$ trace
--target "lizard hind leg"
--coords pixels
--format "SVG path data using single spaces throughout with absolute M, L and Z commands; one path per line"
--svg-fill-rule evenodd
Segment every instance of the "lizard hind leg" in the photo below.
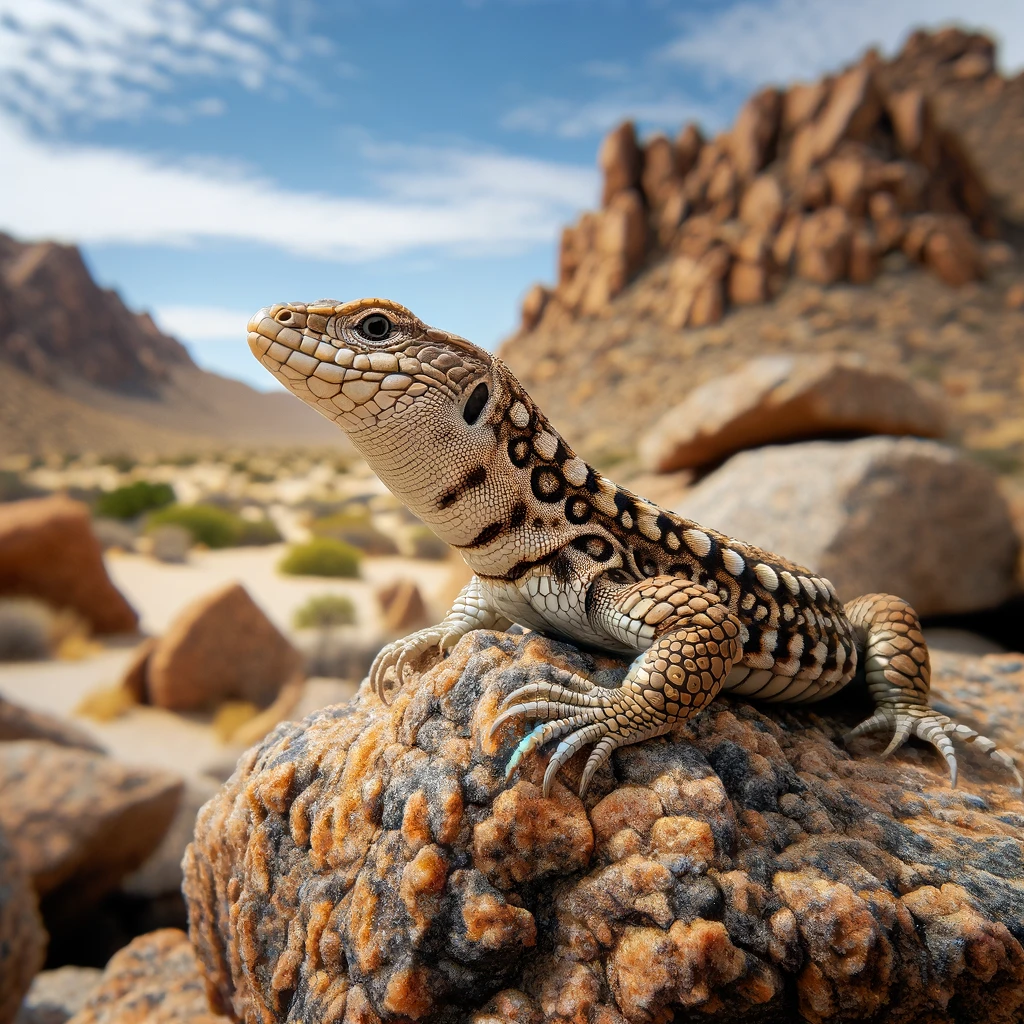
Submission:
M 867 685 L 876 706 L 873 715 L 846 734 L 845 741 L 876 732 L 892 732 L 891 740 L 880 757 L 887 758 L 912 735 L 932 744 L 946 760 L 952 788 L 957 785 L 958 767 L 952 738 L 971 742 L 1013 773 L 1019 789 L 1024 787 L 1021 774 L 1011 756 L 998 748 L 992 740 L 936 711 L 929 705 L 930 661 L 917 615 L 907 602 L 891 595 L 871 594 L 856 599 L 845 606 L 846 614 L 863 641 L 862 659 Z
M 524 755 L 550 739 L 562 739 L 550 759 L 544 777 L 543 792 L 546 797 L 558 770 L 579 750 L 591 743 L 595 744 L 581 776 L 579 793 L 584 796 L 594 775 L 616 748 L 660 735 L 702 710 L 718 693 L 732 666 L 741 657 L 740 623 L 718 597 L 701 586 L 676 577 L 659 577 L 619 589 L 602 611 L 619 629 L 637 634 L 638 626 L 654 626 L 654 644 L 634 661 L 619 688 L 601 687 L 575 675 L 569 686 L 553 682 L 533 682 L 509 694 L 491 728 L 492 735 L 509 720 L 518 717 L 542 722 L 519 743 L 508 764 L 509 775 L 518 765 Z

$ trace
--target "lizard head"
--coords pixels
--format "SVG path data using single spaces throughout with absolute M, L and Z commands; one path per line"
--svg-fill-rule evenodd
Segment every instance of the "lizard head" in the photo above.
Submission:
M 503 475 L 489 470 L 498 454 L 509 460 L 507 431 L 528 432 L 539 424 L 532 402 L 502 361 L 460 337 L 427 326 L 402 305 L 383 299 L 365 299 L 342 303 L 334 300 L 272 305 L 259 310 L 248 322 L 248 342 L 254 354 L 291 392 L 342 428 L 390 490 L 452 544 L 465 544 L 480 532 L 469 507 L 479 500 L 483 509 L 513 504 L 511 495 L 485 492 L 498 489 Z M 512 446 L 514 455 L 525 443 L 517 439 Z

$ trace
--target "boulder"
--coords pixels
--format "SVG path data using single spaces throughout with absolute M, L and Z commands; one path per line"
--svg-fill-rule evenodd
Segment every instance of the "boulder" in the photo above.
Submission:
M 94 752 L 33 740 L 0 743 L 0 822 L 44 903 L 47 917 L 70 918 L 116 887 L 122 877 L 139 866 L 160 843 L 177 810 L 183 782 L 170 773 L 148 768 L 132 768 Z
M 13 1024 L 63 1024 L 83 1007 L 102 977 L 102 970 L 93 967 L 66 966 L 52 970 L 43 971 L 36 975 Z
M 28 990 L 33 978 L 42 967 L 45 957 L 47 939 L 37 906 L 37 898 L 17 851 L 4 832 L 0 828 L 0 1024 L 10 1024 L 14 1020 L 23 997 Z
M 782 95 L 778 89 L 766 88 L 755 94 L 743 105 L 729 134 L 729 147 L 737 174 L 741 180 L 748 181 L 773 158 L 778 133 L 782 101 Z
M 140 936 L 116 953 L 108 963 L 97 986 L 90 992 L 83 1007 L 70 1019 L 69 1024 L 228 1024 L 227 1020 L 210 1012 L 194 951 L 185 934 L 177 929 L 163 929 Z
M 833 284 L 847 275 L 852 233 L 852 226 L 847 212 L 841 206 L 828 206 L 804 218 L 796 242 L 797 273 L 807 280 L 824 285 Z
M 766 233 L 774 230 L 782 217 L 784 206 L 784 196 L 778 180 L 770 174 L 760 174 L 754 178 L 746 189 L 740 204 L 739 213 L 740 220 L 755 230 Z
M 788 557 L 832 581 L 844 601 L 874 591 L 903 596 L 922 616 L 963 613 L 995 607 L 1018 592 L 1014 577 L 1020 544 L 995 477 L 984 467 L 940 443 L 914 438 L 873 437 L 850 441 L 818 441 L 760 448 L 735 455 L 689 491 L 675 511 L 711 528 Z
M 190 604 L 177 618 L 149 655 L 145 671 L 147 696 L 150 703 L 173 711 L 188 711 L 212 708 L 227 700 L 245 700 L 263 708 L 271 704 L 283 685 L 300 670 L 301 656 L 266 616 L 240 584 L 230 584 Z
M 528 291 L 521 304 L 521 330 L 528 331 L 534 329 L 540 321 L 551 295 L 551 290 L 539 283 L 535 283 Z
M 0 742 L 29 739 L 42 740 L 63 746 L 74 747 L 102 754 L 104 749 L 84 730 L 75 725 L 55 716 L 22 707 L 0 697 Z
M 845 434 L 877 434 L 939 437 L 944 433 L 945 417 L 939 399 L 901 373 L 870 366 L 854 355 L 827 355 L 819 356 L 777 356 L 754 359 L 732 374 L 716 378 L 692 390 L 683 402 L 669 410 L 640 441 L 639 450 L 644 464 L 661 473 L 712 464 L 740 450 L 785 440 L 819 438 Z
M 607 685 L 620 678 L 626 664 L 536 636 L 474 631 L 431 669 L 412 673 L 388 707 L 363 687 L 353 704 L 285 725 L 244 756 L 222 792 L 202 810 L 185 864 L 191 935 L 216 1008 L 238 1021 L 474 1021 L 647 1023 L 706 1017 L 743 1024 L 794 1019 L 1009 1024 L 1024 1012 L 1024 889 L 1020 827 L 1024 806 L 1004 768 L 975 750 L 962 752 L 961 789 L 950 790 L 940 756 L 915 744 L 882 762 L 883 739 L 858 740 L 848 752 L 837 739 L 866 713 L 863 699 L 842 696 L 825 708 L 794 710 L 721 699 L 665 737 L 621 749 L 597 774 L 584 802 L 574 794 L 587 753 L 571 760 L 546 800 L 540 793 L 546 755 L 529 755 L 508 782 L 504 768 L 522 732 L 512 726 L 486 738 L 500 701 L 529 678 L 551 677 L 552 667 L 589 673 Z M 979 659 L 936 657 L 938 697 L 950 711 L 1000 739 L 1007 750 L 1024 740 L 1024 657 L 1003 655 Z
M 651 137 L 643 147 L 643 153 L 641 183 L 643 194 L 652 207 L 662 207 L 681 180 L 679 173 L 675 152 L 672 142 L 663 134 L 659 133 Z
M 639 188 L 640 183 L 642 156 L 638 143 L 634 124 L 628 121 L 621 124 L 607 135 L 603 141 L 599 152 L 598 161 L 603 177 L 602 206 L 607 207 L 614 196 L 623 191 Z
M 400 580 L 379 590 L 376 595 L 383 614 L 385 635 L 402 636 L 431 624 L 432 618 L 420 591 L 416 584 L 410 580 Z
M 88 510 L 83 503 L 60 496 L 0 504 L 0 594 L 39 598 L 54 607 L 71 609 L 88 621 L 96 633 L 131 633 L 137 629 L 137 615 L 109 578 L 103 563 L 101 548 L 91 529 Z

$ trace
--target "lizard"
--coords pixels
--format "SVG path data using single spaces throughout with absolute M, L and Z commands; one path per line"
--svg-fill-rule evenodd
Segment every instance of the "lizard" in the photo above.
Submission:
M 930 660 L 918 617 L 906 600 L 887 594 L 868 594 L 843 604 L 831 582 L 803 567 L 674 514 L 612 482 L 573 452 L 502 360 L 459 336 L 428 326 L 397 302 L 371 298 L 276 304 L 259 309 L 247 324 L 252 353 L 290 392 L 339 425 L 392 494 L 462 556 L 474 574 L 441 622 L 384 646 L 369 669 L 369 687 L 385 701 L 389 675 L 400 688 L 407 666 L 433 646 L 446 651 L 471 630 L 523 627 L 570 642 L 634 657 L 619 687 L 604 687 L 572 671 L 521 686 L 502 702 L 489 736 L 515 718 L 534 722 L 507 763 L 507 779 L 527 754 L 557 739 L 542 781 L 546 797 L 560 768 L 579 750 L 592 747 L 579 783 L 580 797 L 616 748 L 663 734 L 703 710 L 720 692 L 773 703 L 806 704 L 834 695 L 861 673 L 874 703 L 874 712 L 844 738 L 891 731 L 885 759 L 913 734 L 937 748 L 956 787 L 958 768 L 952 739 L 972 742 L 1023 781 L 1012 757 L 991 740 L 929 706 Z

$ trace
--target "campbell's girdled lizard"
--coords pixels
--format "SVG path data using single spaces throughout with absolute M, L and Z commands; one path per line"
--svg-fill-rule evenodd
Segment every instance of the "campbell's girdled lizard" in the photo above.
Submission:
M 972 741 L 1022 780 L 1013 759 L 987 738 L 929 707 L 930 664 L 917 614 L 899 597 L 874 593 L 843 604 L 831 583 L 794 563 L 674 515 L 607 479 L 571 451 L 501 360 L 457 336 L 429 327 L 402 306 L 382 298 L 273 305 L 259 310 L 248 323 L 248 343 L 256 356 L 289 390 L 340 426 L 384 483 L 410 510 L 459 551 L 475 574 L 442 622 L 384 647 L 370 669 L 370 685 L 383 698 L 389 671 L 400 687 L 409 660 L 433 645 L 447 648 L 472 629 L 506 629 L 513 623 L 593 647 L 637 655 L 619 688 L 603 688 L 576 674 L 527 684 L 510 695 L 491 732 L 518 716 L 538 723 L 516 747 L 507 767 L 510 773 L 524 756 L 548 741 L 559 740 L 544 775 L 545 795 L 561 765 L 584 746 L 594 745 L 581 777 L 580 794 L 615 748 L 664 733 L 697 713 L 722 691 L 753 699 L 791 704 L 817 702 L 846 686 L 861 668 L 876 710 L 847 737 L 891 731 L 886 757 L 913 734 L 933 744 L 946 760 L 954 787 L 958 768 L 951 738 Z

